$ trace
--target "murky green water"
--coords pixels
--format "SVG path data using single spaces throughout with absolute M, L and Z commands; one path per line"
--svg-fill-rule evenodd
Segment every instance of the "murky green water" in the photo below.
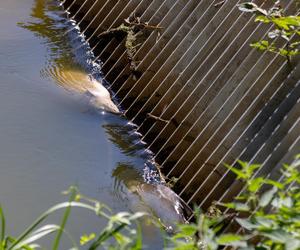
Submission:
M 132 209 L 131 197 L 124 183 L 131 179 L 140 177 L 145 167 L 145 163 L 149 156 L 143 149 L 142 145 L 134 145 L 138 139 L 125 119 L 109 113 L 103 114 L 96 111 L 89 105 L 88 98 L 81 94 L 69 91 L 60 85 L 59 76 L 64 69 L 72 69 L 97 73 L 98 68 L 88 63 L 90 58 L 84 47 L 74 53 L 74 47 L 80 45 L 80 40 L 71 31 L 71 37 L 65 33 L 71 27 L 61 10 L 50 1 L 44 0 L 1 0 L 0 5 L 0 202 L 7 216 L 8 229 L 13 235 L 21 231 L 49 206 L 67 199 L 59 194 L 71 185 L 76 183 L 82 193 L 106 203 L 116 211 Z M 73 215 L 73 219 L 68 228 L 77 237 L 83 233 L 97 232 L 102 228 L 104 221 L 95 219 L 94 215 L 89 215 L 76 210 Z M 150 226 L 144 237 L 151 249 L 159 249 L 160 240 Z M 120 174 L 129 169 L 128 175 Z

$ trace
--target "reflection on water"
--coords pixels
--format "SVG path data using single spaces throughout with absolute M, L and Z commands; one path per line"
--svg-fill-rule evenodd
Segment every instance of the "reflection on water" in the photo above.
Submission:
M 103 127 L 108 134 L 109 136 L 110 141 L 116 144 L 120 149 L 123 153 L 129 156 L 133 156 L 138 155 L 142 157 L 142 156 L 146 159 L 150 159 L 151 153 L 152 152 L 148 152 L 145 148 L 145 144 L 141 143 L 140 136 L 139 134 L 133 131 L 132 126 L 121 126 L 117 124 L 108 124 L 103 126 Z
M 19 26 L 32 32 L 43 40 L 48 49 L 47 60 L 46 64 L 43 70 L 41 70 L 41 75 L 44 77 L 52 77 L 56 83 L 67 90 L 84 93 L 88 87 L 80 82 L 87 82 L 88 75 L 91 74 L 96 78 L 101 80 L 100 75 L 100 70 L 98 65 L 92 62 L 93 57 L 86 45 L 82 46 L 78 46 L 78 44 L 82 44 L 82 39 L 75 28 L 71 32 L 67 32 L 72 25 L 75 25 L 72 22 L 66 19 L 66 15 L 56 1 L 42 0 L 36 0 L 30 16 L 32 18 L 30 22 L 19 23 Z M 80 47 L 80 48 L 74 54 L 74 47 Z M 72 40 L 72 44 L 70 44 L 69 40 Z
M 103 87 L 100 75 L 100 70 L 97 64 L 92 62 L 93 57 L 86 45 L 77 47 L 77 43 L 82 44 L 82 39 L 76 29 L 68 29 L 72 23 L 66 19 L 65 14 L 60 7 L 56 5 L 51 1 L 37 0 L 35 6 L 32 10 L 31 16 L 36 22 L 19 23 L 20 27 L 29 30 L 46 41 L 45 43 L 49 50 L 47 62 L 45 67 L 41 72 L 42 77 L 50 77 L 60 86 L 69 91 L 82 94 L 88 94 L 91 106 L 100 109 L 119 114 L 121 112 L 111 99 L 110 93 Z M 77 48 L 75 54 L 71 45 Z M 72 39 L 72 44 L 68 41 Z
M 46 71 L 48 70 L 53 72 L 58 71 L 61 69 L 69 68 L 76 69 L 74 68 L 83 69 L 74 59 L 74 54 L 72 53 L 72 49 L 68 42 L 68 37 L 60 35 L 68 28 L 68 24 L 65 18 L 65 14 L 61 10 L 55 3 L 54 1 L 36 0 L 30 15 L 31 17 L 30 21 L 25 23 L 19 23 L 20 26 L 31 31 L 38 37 L 43 38 L 43 42 L 47 45 L 49 51 L 47 55 L 48 58 L 47 63 L 48 63 Z M 53 74 L 56 76 L 57 72 Z

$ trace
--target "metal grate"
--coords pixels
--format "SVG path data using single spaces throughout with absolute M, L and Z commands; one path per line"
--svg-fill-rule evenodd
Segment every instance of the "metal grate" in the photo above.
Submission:
M 300 70 L 299 59 L 293 62 L 293 68 L 289 67 L 283 57 L 266 53 L 262 53 L 250 48 L 249 43 L 265 37 L 271 27 L 258 25 L 250 14 L 240 12 L 236 6 L 238 0 L 217 1 L 207 0 L 64 0 L 63 6 L 77 22 L 96 57 L 102 61 L 102 68 L 105 78 L 118 99 L 128 118 L 138 125 L 138 131 L 142 133 L 143 139 L 155 154 L 155 160 L 161 167 L 166 176 L 179 178 L 174 188 L 189 204 L 196 203 L 205 209 L 215 200 L 229 200 L 243 190 L 241 185 L 222 163 L 235 164 L 237 159 L 246 161 L 262 163 L 257 175 L 269 174 L 275 179 L 280 178 L 278 167 L 285 162 L 291 162 L 295 154 L 300 151 Z M 147 37 L 135 54 L 134 59 L 137 63 L 137 77 L 132 77 L 124 44 L 124 36 L 105 40 L 98 40 L 97 35 L 106 30 L 117 27 L 129 16 L 134 14 L 144 22 L 163 27 L 160 35 L 155 31 L 147 33 Z M 294 1 L 283 1 L 285 12 L 292 15 L 296 8 Z M 272 1 L 255 0 L 262 7 L 270 7 Z

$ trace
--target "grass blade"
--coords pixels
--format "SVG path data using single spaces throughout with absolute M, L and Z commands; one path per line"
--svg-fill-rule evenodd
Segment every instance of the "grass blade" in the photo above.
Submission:
M 57 231 L 61 228 L 59 226 L 55 225 L 46 225 L 33 232 L 26 238 L 18 243 L 13 249 L 14 250 L 22 249 L 24 246 L 28 246 L 29 244 L 33 243 L 37 240 L 56 231 Z
M 71 205 L 67 207 L 63 216 L 62 222 L 61 223 L 60 228 L 54 241 L 53 250 L 57 250 L 59 246 L 60 241 L 68 219 L 70 215 L 72 206 Z M 71 187 L 71 194 L 69 200 L 70 203 L 74 201 L 77 193 L 77 189 L 75 187 Z
M 105 230 L 100 234 L 98 238 L 89 248 L 89 250 L 93 250 L 97 249 L 100 245 L 111 237 L 116 233 L 122 230 L 128 224 L 120 224 L 115 228 L 111 230 Z
M 142 241 L 142 230 L 141 226 L 139 222 L 136 223 L 137 228 L 137 232 L 135 245 L 133 246 L 132 246 L 131 250 L 141 250 L 143 246 Z
M 2 248 L 2 245 L 5 239 L 5 231 L 6 225 L 5 218 L 2 207 L 1 206 L 0 204 L 0 212 L 1 226 L 1 230 L 0 243 Z
M 94 207 L 80 202 L 63 202 L 65 203 L 60 203 L 52 207 L 45 212 L 28 227 L 14 242 L 8 249 L 8 250 L 12 250 L 15 245 L 16 245 L 26 237 L 43 221 L 51 214 L 61 209 L 66 208 L 70 206 L 74 207 L 78 207 L 85 208 L 94 212 L 96 212 Z

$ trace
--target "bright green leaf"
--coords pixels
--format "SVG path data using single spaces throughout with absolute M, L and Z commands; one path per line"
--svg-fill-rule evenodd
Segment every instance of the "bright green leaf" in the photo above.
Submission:
M 242 171 L 236 168 L 226 164 L 224 165 L 231 171 L 236 174 L 238 179 L 246 179 L 247 177 L 247 175 Z
M 268 17 L 263 15 L 260 15 L 256 17 L 255 22 L 257 22 L 270 23 L 271 21 Z
M 234 234 L 223 234 L 217 238 L 217 243 L 221 245 L 228 245 L 238 247 L 246 247 L 247 245 L 246 241 L 243 241 L 244 237 L 240 235 Z
M 92 240 L 96 237 L 95 233 L 92 233 L 88 235 L 86 234 L 82 235 L 80 239 L 80 245 L 84 245 L 88 243 L 88 242 Z
M 253 193 L 257 192 L 259 188 L 260 188 L 262 183 L 264 182 L 264 178 L 262 177 L 257 177 L 259 178 L 254 178 L 254 179 L 249 181 L 248 188 L 249 191 Z
M 187 236 L 191 236 L 195 235 L 195 234 L 197 231 L 197 227 L 193 225 L 186 224 L 181 226 L 180 225 L 180 229 L 183 234 Z
M 284 186 L 282 183 L 269 179 L 265 179 L 264 183 L 267 184 L 271 185 L 281 190 L 285 187 Z

